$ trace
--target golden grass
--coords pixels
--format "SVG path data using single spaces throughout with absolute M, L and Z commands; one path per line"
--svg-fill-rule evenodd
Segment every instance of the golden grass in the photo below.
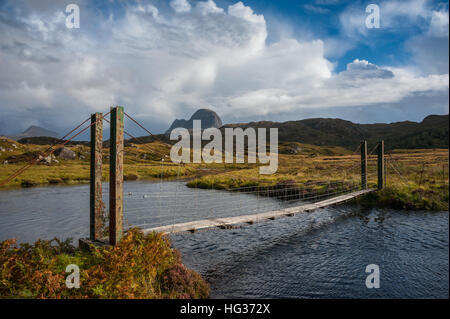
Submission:
M 169 157 L 170 145 L 156 142 L 125 147 L 124 174 L 126 180 L 148 180 L 164 178 L 191 178 L 190 187 L 233 188 L 248 185 L 273 185 L 285 181 L 291 181 L 299 184 L 315 182 L 344 181 L 354 183 L 360 183 L 360 156 L 339 148 L 327 148 L 325 152 L 319 147 L 297 143 L 303 150 L 296 155 L 279 154 L 278 171 L 272 175 L 259 175 L 259 164 L 171 164 Z M 436 195 L 441 202 L 448 201 L 448 190 L 449 176 L 448 163 L 449 155 L 447 149 L 395 150 L 386 155 L 386 176 L 387 188 L 402 193 L 415 193 Z M 35 165 L 2 188 L 53 184 L 57 183 L 66 184 L 88 183 L 90 174 L 89 163 L 89 147 L 81 146 L 69 147 L 76 152 L 78 157 L 85 156 L 83 160 L 63 160 L 50 166 L 42 165 Z M 22 145 L 17 143 L 18 149 L 0 154 L 0 161 L 4 161 L 6 157 L 32 151 L 45 150 L 48 146 Z M 370 155 L 368 162 L 368 187 L 377 187 L 377 160 L 375 155 Z M 4 179 L 26 163 L 0 165 L 0 180 Z M 104 149 L 103 179 L 107 182 L 109 173 L 108 156 L 108 149 Z

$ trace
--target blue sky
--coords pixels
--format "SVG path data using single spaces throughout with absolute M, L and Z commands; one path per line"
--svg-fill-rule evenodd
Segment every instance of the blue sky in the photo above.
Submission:
M 121 104 L 154 132 L 163 132 L 175 118 L 187 118 L 198 108 L 211 108 L 220 115 L 225 123 L 264 120 L 282 121 L 315 117 L 341 118 L 361 123 L 388 122 L 408 120 L 420 121 L 429 114 L 448 114 L 449 93 L 448 86 L 448 2 L 425 0 L 395 1 L 350 1 L 328 0 L 296 1 L 161 0 L 151 1 L 42 1 L 0 1 L 0 134 L 15 134 L 30 125 L 39 125 L 61 133 L 94 112 L 107 110 L 110 105 Z M 65 5 L 76 3 L 80 9 L 80 29 L 66 28 Z M 375 3 L 380 9 L 380 29 L 368 29 L 365 24 L 366 6 Z
M 372 3 L 376 4 L 381 2 L 371 0 L 367 1 L 341 1 L 337 0 L 321 1 L 296 1 L 282 0 L 278 1 L 256 0 L 246 1 L 257 13 L 264 14 L 270 27 L 270 19 L 281 20 L 292 27 L 293 36 L 299 38 L 305 37 L 304 32 L 309 32 L 307 38 L 334 38 L 354 42 L 355 48 L 348 50 L 343 56 L 329 56 L 338 63 L 336 71 L 345 70 L 347 64 L 355 59 L 363 58 L 375 64 L 380 65 L 406 66 L 413 63 L 412 56 L 405 45 L 408 40 L 420 33 L 428 26 L 427 19 L 423 17 L 415 19 L 409 19 L 405 17 L 398 17 L 399 23 L 394 26 L 383 26 L 379 29 L 374 29 L 362 38 L 353 39 L 342 31 L 340 15 L 350 8 L 354 8 L 364 14 L 366 6 Z M 448 8 L 448 1 L 430 1 L 424 4 L 431 9 Z M 272 37 L 276 38 L 277 31 L 273 30 L 273 36 L 269 32 L 268 41 Z M 381 24 L 383 24 L 383 14 L 381 14 Z M 233 3 L 228 0 L 223 3 Z

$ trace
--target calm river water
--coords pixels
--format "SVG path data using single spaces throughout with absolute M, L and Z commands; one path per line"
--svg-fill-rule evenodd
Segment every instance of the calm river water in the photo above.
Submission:
M 245 226 L 239 229 L 202 231 L 192 234 L 180 234 L 172 236 L 173 245 L 181 251 L 185 264 L 201 273 L 210 283 L 212 297 L 221 298 L 449 298 L 449 212 L 406 212 L 376 209 L 365 210 L 352 206 L 339 206 L 277 220 Z M 258 197 L 250 194 L 208 190 L 189 189 L 181 182 L 152 183 L 148 182 L 127 182 L 124 187 L 125 225 L 148 227 L 206 218 L 231 216 L 285 207 L 289 204 L 271 198 Z M 21 242 L 32 242 L 39 238 L 48 239 L 53 237 L 77 239 L 88 235 L 89 219 L 89 185 L 20 189 L 0 192 L 0 240 L 15 237 Z M 368 264 L 377 264 L 380 269 L 380 289 L 367 289 L 365 283 L 366 275 L 365 270 Z M 108 194 L 107 184 L 104 184 L 104 195 Z

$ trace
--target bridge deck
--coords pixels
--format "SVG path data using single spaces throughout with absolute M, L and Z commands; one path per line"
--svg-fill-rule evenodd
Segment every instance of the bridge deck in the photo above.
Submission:
M 245 223 L 249 223 L 250 224 L 267 220 L 272 220 L 284 216 L 293 216 L 298 213 L 307 212 L 317 209 L 345 202 L 352 199 L 370 192 L 374 191 L 374 189 L 368 189 L 366 190 L 362 190 L 339 196 L 317 202 L 289 208 L 261 213 L 239 216 L 223 218 L 201 220 L 163 226 L 145 229 L 142 231 L 146 234 L 153 232 L 160 232 L 166 234 L 171 234 L 189 231 L 194 232 L 198 230 L 217 227 L 222 228 L 228 228 L 233 225 Z

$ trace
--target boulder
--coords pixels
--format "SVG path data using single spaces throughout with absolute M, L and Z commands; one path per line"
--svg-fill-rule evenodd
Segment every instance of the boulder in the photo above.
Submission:
M 52 161 L 52 156 L 50 155 L 45 157 L 41 155 L 39 155 L 38 158 L 38 163 L 42 165 L 50 165 Z
M 302 149 L 299 145 L 293 144 L 291 144 L 286 147 L 285 152 L 288 154 L 299 154 L 302 150 Z
M 63 159 L 67 160 L 71 160 L 76 158 L 76 153 L 68 148 L 64 147 L 60 147 L 62 148 L 57 149 L 54 153 L 57 157 Z

